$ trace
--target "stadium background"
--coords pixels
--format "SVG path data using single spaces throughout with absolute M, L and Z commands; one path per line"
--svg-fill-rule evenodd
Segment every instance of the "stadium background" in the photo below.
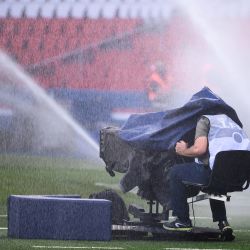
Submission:
M 98 141 L 99 128 L 108 125 L 121 125 L 129 113 L 151 111 L 151 103 L 147 100 L 146 87 L 146 80 L 149 74 L 150 65 L 159 60 L 167 64 L 168 80 L 176 93 L 188 95 L 206 85 L 216 92 L 218 87 L 216 83 L 223 73 L 216 63 L 214 54 L 207 42 L 190 20 L 188 16 L 179 8 L 175 1 L 165 0 L 36 0 L 1 0 L 0 5 L 0 49 L 9 55 L 28 72 L 47 93 L 54 98 Z M 25 125 L 25 120 L 16 118 L 18 114 L 14 107 L 8 105 L 0 100 L 0 143 L 1 151 L 29 151 L 32 146 L 29 141 L 30 136 Z M 226 20 L 238 32 L 238 36 L 245 36 L 239 47 L 239 53 L 243 53 L 249 41 L 244 38 L 250 36 L 248 27 L 250 10 L 246 8 L 235 8 L 236 4 L 243 1 L 214 1 L 206 11 L 217 21 Z M 22 134 L 28 134 L 21 138 L 14 134 L 21 130 Z M 168 99 L 165 108 L 170 108 L 172 100 Z

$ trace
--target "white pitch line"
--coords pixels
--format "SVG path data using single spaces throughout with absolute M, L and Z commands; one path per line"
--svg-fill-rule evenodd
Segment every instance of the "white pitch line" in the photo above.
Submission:
M 88 246 L 32 246 L 33 248 L 48 249 L 96 249 L 113 250 L 121 250 L 125 248 L 117 247 L 104 247 L 98 246 L 100 247 Z
M 9 228 L 1 227 L 0 226 L 0 230 L 7 230 Z
M 0 217 L 7 217 L 7 215 L 0 215 Z

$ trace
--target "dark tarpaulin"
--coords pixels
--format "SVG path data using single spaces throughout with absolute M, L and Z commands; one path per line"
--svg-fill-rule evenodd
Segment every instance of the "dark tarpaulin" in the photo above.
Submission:
M 120 187 L 123 192 L 127 192 L 137 186 L 138 188 L 138 195 L 146 199 L 155 199 L 160 202 L 163 206 L 170 208 L 170 204 L 169 171 L 172 166 L 180 161 L 185 159 L 180 159 L 175 154 L 174 146 L 178 140 L 182 139 L 186 141 L 191 145 L 193 142 L 197 120 L 203 115 L 209 115 L 222 113 L 226 114 L 242 127 L 242 125 L 235 111 L 220 98 L 213 93 L 209 88 L 205 87 L 200 91 L 193 95 L 189 102 L 179 108 L 162 112 L 131 115 L 128 120 L 122 128 L 108 127 L 101 130 L 100 137 L 100 156 L 106 164 L 106 168 L 109 173 L 113 171 L 119 172 L 124 174 L 120 181 Z M 197 190 L 189 190 L 188 194 L 190 197 L 196 194 Z
M 234 109 L 225 103 L 221 98 L 216 95 L 208 88 L 204 87 L 202 90 L 193 95 L 191 99 L 182 107 L 161 112 L 131 115 L 119 132 L 119 137 L 133 147 L 138 149 L 158 151 L 172 150 L 178 140 L 182 139 L 191 144 L 193 142 L 196 124 L 199 117 L 203 115 L 211 115 L 223 113 L 227 115 L 240 126 L 243 127 Z

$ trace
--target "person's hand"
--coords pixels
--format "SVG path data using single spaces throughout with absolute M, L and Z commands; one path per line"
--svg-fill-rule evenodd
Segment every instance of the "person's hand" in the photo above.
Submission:
M 177 154 L 179 155 L 183 155 L 183 152 L 188 148 L 188 144 L 184 141 L 182 140 L 178 142 L 177 141 L 175 148 Z

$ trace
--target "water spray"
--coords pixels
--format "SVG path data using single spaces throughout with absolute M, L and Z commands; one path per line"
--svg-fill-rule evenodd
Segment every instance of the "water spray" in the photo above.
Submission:
M 0 51 L 0 95 L 1 99 L 4 103 L 8 105 L 13 106 L 18 110 L 23 109 L 22 112 L 28 112 L 34 108 L 33 106 L 40 107 L 44 108 L 40 110 L 42 114 L 36 114 L 38 117 L 43 115 L 49 118 L 49 117 L 56 118 L 59 126 L 58 127 L 65 126 L 65 124 L 73 131 L 75 135 L 88 145 L 87 149 L 92 151 L 92 155 L 96 155 L 96 159 L 98 157 L 99 149 L 98 145 L 89 135 L 85 129 L 80 126 L 70 115 L 67 111 L 62 108 L 54 99 L 47 94 L 45 90 L 40 87 L 29 75 L 24 72 L 22 68 L 10 59 L 7 55 Z M 50 116 L 46 116 L 45 111 L 51 112 Z M 17 96 L 17 92 L 21 93 L 21 96 Z M 35 109 L 33 113 L 37 112 Z M 13 95 L 15 95 L 13 99 Z

